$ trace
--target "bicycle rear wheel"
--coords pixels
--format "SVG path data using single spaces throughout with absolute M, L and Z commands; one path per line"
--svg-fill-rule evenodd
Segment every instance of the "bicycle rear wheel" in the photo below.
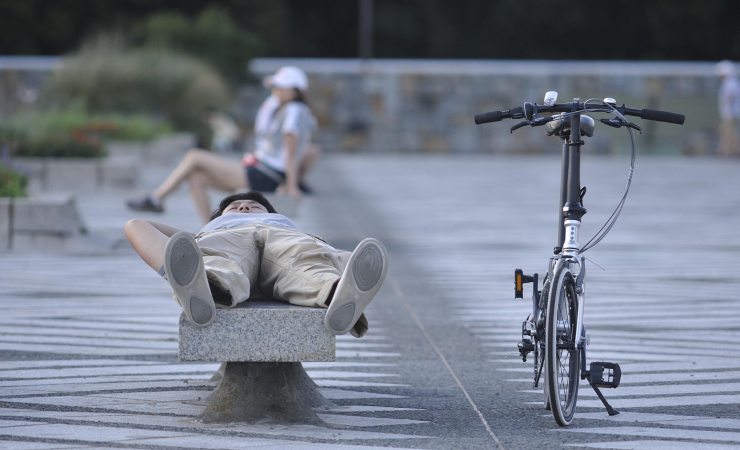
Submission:
M 556 421 L 561 426 L 567 426 L 572 422 L 576 406 L 580 373 L 580 353 L 576 346 L 576 338 L 577 298 L 575 290 L 575 280 L 570 270 L 564 265 L 558 265 L 551 284 L 548 300 L 546 325 L 545 368 L 547 372 L 546 383 L 551 410 Z

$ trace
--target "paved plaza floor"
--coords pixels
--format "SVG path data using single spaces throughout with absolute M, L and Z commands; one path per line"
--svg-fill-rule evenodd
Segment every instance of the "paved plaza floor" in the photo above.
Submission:
M 0 252 L 0 448 L 21 449 L 125 448 L 129 449 L 356 448 L 524 449 L 529 448 L 706 449 L 740 448 L 740 236 L 740 160 L 638 157 L 632 189 L 619 222 L 603 242 L 589 252 L 586 321 L 590 338 L 589 359 L 618 361 L 623 368 L 622 387 L 604 393 L 621 414 L 610 418 L 588 386 L 582 384 L 574 426 L 560 429 L 542 406 L 543 391 L 531 388 L 531 365 L 518 358 L 516 343 L 530 303 L 512 300 L 514 268 L 543 272 L 555 241 L 559 159 L 550 156 L 514 157 L 476 155 L 326 155 L 311 180 L 317 192 L 301 201 L 294 217 L 301 228 L 349 250 L 366 235 L 381 238 L 390 252 L 390 271 L 384 287 L 369 308 L 370 332 L 363 340 L 344 335 L 338 338 L 336 363 L 305 363 L 306 370 L 337 407 L 321 414 L 326 426 L 287 426 L 267 423 L 208 425 L 195 421 L 215 385 L 210 379 L 218 364 L 177 362 L 177 326 L 179 311 L 166 283 L 141 262 L 122 237 L 121 226 L 135 215 L 124 208 L 123 200 L 137 192 L 107 190 L 78 196 L 78 206 L 91 234 L 68 252 Z M 591 236 L 609 215 L 622 194 L 629 166 L 626 157 L 584 156 L 582 183 L 587 186 L 583 236 Z M 193 231 L 200 227 L 184 188 L 169 201 L 166 214 L 145 216 Z M 146 167 L 140 190 L 151 189 L 167 168 Z

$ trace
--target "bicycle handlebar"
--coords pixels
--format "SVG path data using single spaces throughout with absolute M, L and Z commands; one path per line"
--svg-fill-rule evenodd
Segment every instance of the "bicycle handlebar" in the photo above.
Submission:
M 629 108 L 624 105 L 612 107 L 622 114 L 639 117 L 645 120 L 657 121 L 682 125 L 685 119 L 685 115 L 666 111 L 647 109 L 639 109 Z M 603 104 L 578 102 L 575 101 L 570 103 L 555 104 L 551 105 L 536 105 L 537 112 L 573 112 L 577 111 L 590 112 L 609 112 L 613 110 Z M 474 118 L 477 125 L 500 121 L 504 119 L 520 119 L 524 117 L 524 107 L 517 107 L 507 110 L 492 111 L 478 114 Z

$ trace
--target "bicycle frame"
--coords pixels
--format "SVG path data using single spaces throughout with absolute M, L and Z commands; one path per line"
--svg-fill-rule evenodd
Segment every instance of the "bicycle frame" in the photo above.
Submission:
M 555 255 L 560 255 L 560 261 L 573 262 L 578 265 L 578 270 L 570 269 L 581 283 L 577 283 L 578 309 L 576 326 L 577 334 L 576 348 L 580 348 L 583 340 L 583 314 L 585 298 L 583 284 L 585 273 L 585 266 L 580 258 L 580 246 L 578 242 L 578 235 L 582 218 L 587 212 L 582 203 L 580 172 L 581 147 L 585 144 L 581 137 L 581 115 L 578 111 L 570 117 L 570 132 L 562 137 L 563 141 L 563 146 L 561 166 L 561 179 L 558 230 L 558 240 L 554 250 Z M 576 112 L 578 105 L 576 98 L 573 107 Z M 582 364 L 585 364 L 585 352 L 584 356 Z

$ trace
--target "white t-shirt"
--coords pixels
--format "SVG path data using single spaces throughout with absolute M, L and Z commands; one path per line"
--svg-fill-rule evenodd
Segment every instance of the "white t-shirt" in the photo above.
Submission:
M 262 134 L 266 133 L 273 114 L 279 105 L 279 100 L 275 95 L 271 95 L 263 101 L 258 110 L 255 118 L 254 131 L 257 138 Z
M 219 230 L 238 228 L 257 224 L 261 224 L 291 229 L 297 229 L 296 225 L 287 217 L 276 213 L 239 213 L 235 212 L 221 215 L 208 223 L 200 230 L 199 234 Z
M 303 102 L 291 102 L 281 107 L 278 99 L 274 96 L 270 96 L 263 103 L 259 109 L 255 121 L 255 156 L 262 162 L 278 171 L 285 172 L 284 134 L 293 134 L 297 139 L 296 155 L 300 156 L 310 142 L 312 133 L 316 127 L 316 120 L 310 110 Z

